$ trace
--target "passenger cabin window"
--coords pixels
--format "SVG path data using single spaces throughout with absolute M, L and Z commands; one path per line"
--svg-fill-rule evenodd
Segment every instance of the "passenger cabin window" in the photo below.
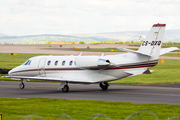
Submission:
M 50 65 L 51 61 L 49 60 L 47 64 L 48 65 Z
M 62 64 L 63 67 L 65 65 L 65 61 L 63 61 Z
M 73 62 L 74 61 L 70 61 L 69 64 L 71 66 Z
M 59 64 L 58 63 L 58 61 L 55 61 L 55 65 Z

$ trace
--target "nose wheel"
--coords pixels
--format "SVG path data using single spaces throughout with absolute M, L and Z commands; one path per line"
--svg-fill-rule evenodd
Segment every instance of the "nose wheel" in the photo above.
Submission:
M 19 89 L 24 89 L 25 85 L 22 81 L 19 86 L 21 88 Z

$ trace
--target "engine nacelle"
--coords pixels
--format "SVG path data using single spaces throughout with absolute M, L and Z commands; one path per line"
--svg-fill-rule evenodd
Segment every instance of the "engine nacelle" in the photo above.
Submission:
M 89 69 L 101 69 L 106 67 L 110 65 L 110 61 L 99 57 L 97 56 L 78 56 L 75 61 L 76 66 L 80 67 L 78 68 Z

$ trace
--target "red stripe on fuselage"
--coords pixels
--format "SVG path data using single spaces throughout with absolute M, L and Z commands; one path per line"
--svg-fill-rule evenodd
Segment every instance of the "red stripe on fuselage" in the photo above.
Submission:
M 136 66 L 122 67 L 124 66 L 120 67 L 122 66 L 115 68 L 108 68 L 104 70 L 110 70 L 123 69 L 137 68 L 150 67 L 152 67 L 156 65 L 157 64 L 153 64 L 149 65 L 144 65 Z M 101 70 L 99 69 L 45 69 L 45 73 L 47 71 L 71 71 L 84 70 Z M 15 73 L 26 72 L 34 71 L 35 73 L 35 71 L 39 71 L 39 69 L 35 70 L 31 70 L 17 71 L 11 73 Z

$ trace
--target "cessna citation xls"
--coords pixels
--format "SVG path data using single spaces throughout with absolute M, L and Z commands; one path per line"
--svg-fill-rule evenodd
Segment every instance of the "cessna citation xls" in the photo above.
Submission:
M 68 92 L 69 88 L 68 83 L 81 83 L 86 84 L 99 83 L 102 90 L 107 90 L 109 85 L 107 82 L 121 79 L 127 77 L 142 74 L 149 74 L 152 72 L 148 69 L 158 64 L 159 55 L 161 55 L 176 49 L 178 49 L 174 47 L 161 49 L 162 41 L 165 28 L 166 24 L 158 24 L 153 25 L 150 31 L 138 50 L 139 51 L 135 51 L 126 49 L 118 48 L 128 53 L 114 55 L 100 56 L 80 56 L 82 55 L 76 56 L 41 56 L 33 57 L 28 60 L 23 64 L 9 71 L 8 76 L 3 76 L 9 78 L 21 80 L 19 87 L 22 89 L 25 87 L 23 81 L 29 79 L 39 80 L 56 81 L 60 81 L 61 83 L 59 87 L 64 92 Z

